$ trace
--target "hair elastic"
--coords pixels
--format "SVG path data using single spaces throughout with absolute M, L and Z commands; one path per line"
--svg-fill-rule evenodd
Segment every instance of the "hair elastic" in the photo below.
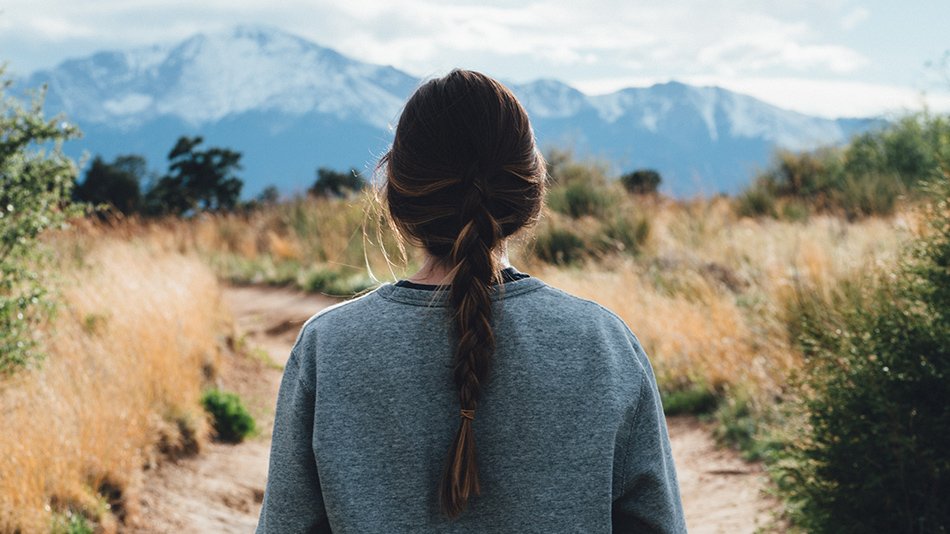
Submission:
M 460 412 L 460 417 L 465 418 L 470 420 L 474 420 L 474 418 L 475 410 L 471 410 L 461 409 Z

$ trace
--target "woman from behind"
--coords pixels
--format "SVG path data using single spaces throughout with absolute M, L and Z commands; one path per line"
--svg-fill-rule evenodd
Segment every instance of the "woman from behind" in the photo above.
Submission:
M 277 406 L 268 481 L 258 532 L 685 532 L 685 527 L 665 422 L 652 369 L 636 337 L 618 317 L 594 303 L 573 297 L 507 265 L 506 239 L 536 221 L 542 209 L 546 171 L 525 111 L 507 87 L 480 73 L 458 70 L 422 85 L 408 101 L 400 117 L 392 147 L 379 164 L 386 177 L 384 194 L 393 225 L 404 238 L 425 251 L 426 262 L 416 275 L 318 313 L 303 326 L 286 367 Z

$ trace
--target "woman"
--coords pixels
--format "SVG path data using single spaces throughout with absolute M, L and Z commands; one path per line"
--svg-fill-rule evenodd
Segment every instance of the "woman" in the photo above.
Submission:
M 685 527 L 666 427 L 652 369 L 636 337 L 617 316 L 596 304 L 568 295 L 507 265 L 505 240 L 539 218 L 547 175 L 525 112 L 512 93 L 495 80 L 475 72 L 458 70 L 422 85 L 408 101 L 398 123 L 392 148 L 379 162 L 386 175 L 385 200 L 398 233 L 424 249 L 427 259 L 418 274 L 317 314 L 304 325 L 287 363 L 278 400 L 268 481 L 258 532 L 610 532 L 684 532 Z

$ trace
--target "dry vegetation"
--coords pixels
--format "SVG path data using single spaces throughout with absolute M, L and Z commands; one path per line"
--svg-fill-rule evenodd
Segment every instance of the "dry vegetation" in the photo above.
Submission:
M 798 289 L 829 287 L 861 270 L 889 265 L 917 225 L 909 208 L 890 218 L 868 218 L 852 222 L 837 217 L 816 215 L 805 222 L 739 218 L 728 198 L 684 202 L 626 195 L 617 187 L 609 212 L 626 221 L 648 221 L 647 231 L 632 248 L 604 234 L 603 216 L 585 215 L 575 218 L 549 210 L 539 227 L 515 240 L 511 250 L 512 261 L 518 267 L 572 293 L 598 301 L 617 312 L 635 331 L 650 353 L 666 392 L 700 389 L 721 397 L 726 390 L 739 391 L 755 399 L 780 393 L 789 371 L 797 366 L 801 357 L 788 336 L 788 308 Z M 400 259 L 392 239 L 387 236 L 385 251 L 377 245 L 375 210 L 368 195 L 347 200 L 304 199 L 244 214 L 205 215 L 194 221 L 165 223 L 163 232 L 184 247 L 208 259 L 222 277 L 237 282 L 287 284 L 337 295 L 360 290 L 374 283 L 367 274 L 367 262 L 380 283 L 409 273 L 418 260 L 412 256 L 391 268 L 384 257 Z M 583 255 L 564 265 L 540 260 L 537 247 L 554 229 L 569 229 L 583 249 Z
M 214 374 L 223 343 L 219 335 L 231 326 L 221 307 L 217 282 L 212 272 L 196 258 L 184 256 L 156 241 L 128 240 L 92 229 L 55 238 L 55 271 L 47 274 L 60 302 L 54 317 L 40 328 L 40 347 L 46 355 L 43 361 L 0 381 L 0 490 L 0 531 L 36 532 L 61 529 L 83 516 L 92 518 L 108 531 L 135 514 L 135 491 L 142 467 L 155 461 L 159 452 L 174 453 L 199 448 L 208 436 L 208 423 L 199 403 L 202 385 Z
M 215 275 L 233 281 L 296 285 L 337 295 L 370 286 L 366 265 L 383 281 L 405 275 L 416 263 L 413 257 L 391 269 L 377 238 L 378 218 L 367 196 L 347 200 L 302 199 L 245 213 L 203 214 L 191 220 L 122 221 L 108 227 L 96 226 L 55 239 L 56 275 L 50 275 L 62 301 L 57 316 L 41 330 L 46 359 L 39 366 L 13 375 L 0 389 L 4 438 L 0 440 L 0 472 L 23 474 L 0 479 L 0 530 L 39 530 L 73 510 L 106 526 L 135 513 L 133 497 L 141 467 L 154 461 L 156 448 L 199 447 L 209 431 L 199 401 L 202 387 L 214 373 L 228 321 L 221 312 Z M 607 214 L 570 216 L 549 209 L 540 226 L 514 242 L 511 252 L 514 265 L 565 290 L 596 301 L 617 312 L 633 329 L 650 353 L 666 396 L 699 391 L 720 401 L 742 399 L 756 410 L 782 396 L 789 373 L 800 367 L 802 355 L 789 335 L 790 310 L 798 290 L 831 288 L 862 270 L 887 268 L 919 225 L 912 209 L 902 208 L 895 217 L 852 220 L 814 214 L 805 222 L 740 218 L 727 198 L 683 202 L 625 194 L 617 188 Z M 570 229 L 585 251 L 569 264 L 542 261 L 537 245 L 555 228 Z M 609 232 L 619 220 L 648 226 L 627 243 Z M 391 235 L 383 238 L 390 257 L 400 257 Z
M 639 336 L 652 358 L 664 387 L 670 392 L 698 386 L 717 391 L 737 385 L 755 394 L 779 392 L 790 370 L 797 366 L 799 358 L 788 337 L 786 308 L 801 287 L 829 287 L 861 270 L 893 262 L 903 240 L 910 236 L 910 221 L 905 214 L 891 219 L 873 218 L 851 223 L 832 217 L 813 217 L 806 225 L 769 219 L 741 219 L 735 216 L 727 200 L 643 205 L 639 210 L 650 220 L 653 231 L 636 258 L 617 256 L 568 270 L 539 265 L 533 269 L 551 284 L 596 301 L 617 312 Z

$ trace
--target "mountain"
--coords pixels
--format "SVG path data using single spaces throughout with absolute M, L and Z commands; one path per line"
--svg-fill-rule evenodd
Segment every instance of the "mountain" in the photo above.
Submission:
M 317 166 L 370 169 L 386 147 L 402 104 L 421 80 L 391 67 L 363 63 L 299 37 L 268 27 L 240 26 L 224 32 L 196 35 L 176 45 L 97 53 L 89 57 L 67 60 L 52 69 L 34 73 L 23 82 L 24 87 L 48 86 L 46 106 L 49 113 L 62 113 L 85 133 L 82 140 L 67 144 L 67 152 L 78 157 L 83 151 L 108 158 L 127 153 L 143 154 L 155 170 L 164 170 L 166 154 L 180 135 L 202 135 L 207 145 L 225 146 L 243 152 L 245 196 L 251 196 L 273 183 L 285 193 L 301 192 L 312 183 Z M 828 120 L 783 110 L 750 97 L 715 87 L 696 87 L 674 82 L 591 97 L 557 80 L 540 80 L 525 84 L 509 84 L 528 111 L 541 147 L 570 147 L 577 155 L 603 158 L 621 172 L 643 167 L 655 168 L 663 174 L 666 191 L 678 195 L 738 191 L 755 169 L 764 166 L 775 146 L 796 150 L 845 141 L 852 135 L 877 123 L 871 119 Z

